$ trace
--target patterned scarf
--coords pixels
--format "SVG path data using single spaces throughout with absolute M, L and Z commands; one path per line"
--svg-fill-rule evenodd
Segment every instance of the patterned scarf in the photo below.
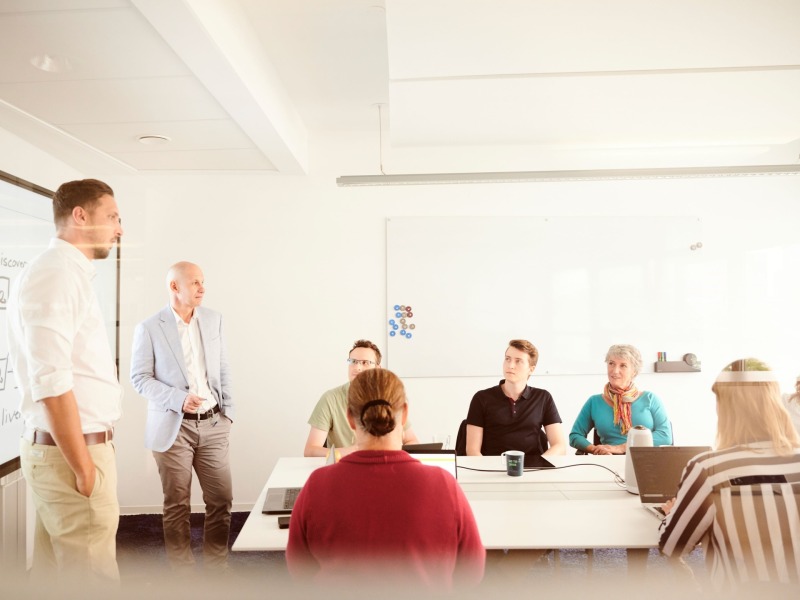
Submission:
M 620 427 L 620 431 L 622 435 L 626 435 L 628 431 L 632 426 L 631 419 L 631 403 L 637 399 L 640 393 L 632 381 L 629 388 L 624 390 L 613 387 L 610 383 L 605 384 L 603 395 L 604 400 L 612 407 L 613 411 L 614 425 Z

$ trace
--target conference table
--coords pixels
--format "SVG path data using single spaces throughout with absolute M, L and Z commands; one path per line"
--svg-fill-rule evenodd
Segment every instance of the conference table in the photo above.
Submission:
M 520 477 L 507 476 L 502 457 L 457 457 L 457 479 L 472 508 L 484 546 L 488 549 L 590 549 L 609 548 L 648 549 L 658 546 L 660 520 L 642 507 L 638 496 L 630 493 L 615 481 L 614 472 L 624 477 L 625 456 L 568 456 L 546 457 L 557 468 L 526 472 Z M 276 515 L 261 514 L 268 487 L 301 487 L 312 471 L 323 466 L 326 459 L 291 457 L 278 460 L 232 548 L 236 551 L 285 551 L 288 539 L 288 529 L 279 529 Z

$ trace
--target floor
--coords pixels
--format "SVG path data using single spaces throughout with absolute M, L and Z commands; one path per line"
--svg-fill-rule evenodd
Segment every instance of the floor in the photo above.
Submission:
M 630 568 L 625 550 L 603 549 L 588 553 L 584 550 L 563 549 L 546 553 L 521 551 L 505 553 L 499 551 L 489 552 L 484 580 L 478 590 L 458 594 L 459 598 L 475 596 L 485 600 L 488 595 L 509 594 L 531 596 L 545 593 L 562 598 L 581 596 L 597 597 L 598 590 L 607 589 L 611 597 L 617 597 L 625 589 L 642 587 L 648 591 L 638 596 L 654 600 L 660 596 L 674 598 L 677 587 L 684 591 L 679 597 L 693 596 L 704 582 L 705 569 L 701 553 L 697 551 L 686 558 L 697 576 L 683 570 L 676 570 L 654 550 L 638 554 Z M 283 552 L 231 552 L 229 559 L 229 573 L 222 577 L 204 577 L 202 567 L 199 563 L 196 576 L 188 578 L 183 574 L 179 579 L 167 568 L 159 515 L 121 516 L 118 538 L 118 557 L 123 589 L 132 591 L 132 597 L 147 597 L 149 591 L 158 596 L 171 589 L 169 598 L 198 598 L 215 596 L 217 585 L 227 589 L 235 581 L 236 598 L 263 598 L 265 593 L 283 590 L 288 597 L 319 597 L 319 593 L 297 588 L 288 578 Z M 201 564 L 202 515 L 192 515 L 192 538 L 196 556 Z M 247 513 L 234 513 L 231 530 L 231 544 L 247 518 Z M 382 600 L 397 596 L 407 598 L 403 590 L 374 590 Z M 325 591 L 326 600 L 331 597 L 330 590 Z
M 172 572 L 166 563 L 160 515 L 121 516 L 117 540 L 117 555 L 121 578 L 120 589 L 81 586 L 78 591 L 59 589 L 49 596 L 55 600 L 94 600 L 154 600 L 164 598 L 171 600 L 244 600 L 277 597 L 333 600 L 368 596 L 381 600 L 423 600 L 430 595 L 405 586 L 401 589 L 373 585 L 362 589 L 337 590 L 301 587 L 289 580 L 283 552 L 230 552 L 228 570 L 223 574 L 207 573 L 202 566 L 202 531 L 203 515 L 192 515 L 192 543 L 198 562 L 197 569 L 189 574 Z M 707 579 L 702 553 L 698 549 L 686 558 L 686 566 L 676 566 L 654 550 L 635 552 L 630 555 L 619 549 L 604 549 L 587 552 L 581 549 L 561 549 L 554 551 L 489 551 L 484 580 L 476 589 L 459 591 L 449 596 L 470 600 L 497 600 L 531 598 L 547 600 L 597 599 L 642 600 L 717 598 L 707 592 Z M 1 598 L 44 598 L 27 578 L 17 581 L 0 571 Z M 234 541 L 247 516 L 245 512 L 233 513 L 230 542 Z M 788 596 L 782 590 L 768 595 L 770 600 L 797 599 L 796 591 Z M 766 597 L 760 591 L 752 594 L 746 591 L 735 596 L 746 600 Z

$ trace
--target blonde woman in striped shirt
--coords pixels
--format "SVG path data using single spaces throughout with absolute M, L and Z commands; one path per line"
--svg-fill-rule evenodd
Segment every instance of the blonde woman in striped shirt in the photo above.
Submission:
M 660 540 L 660 548 L 667 556 L 680 557 L 702 542 L 704 546 L 712 584 L 717 591 L 754 591 L 773 587 L 800 590 L 800 443 L 800 439 L 782 402 L 777 379 L 764 363 L 753 358 L 734 361 L 720 373 L 712 387 L 717 399 L 718 428 L 717 435 L 717 450 L 701 454 L 690 461 L 683 474 L 676 499 L 664 506 L 668 513 L 665 530 Z

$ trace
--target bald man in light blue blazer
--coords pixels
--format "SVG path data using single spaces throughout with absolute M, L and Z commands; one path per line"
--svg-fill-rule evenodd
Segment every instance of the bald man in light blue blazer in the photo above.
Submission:
M 164 496 L 164 533 L 168 560 L 173 569 L 191 571 L 195 563 L 191 548 L 190 523 L 192 469 L 196 472 L 206 504 L 204 528 L 204 568 L 226 568 L 232 499 L 232 486 L 229 462 L 229 434 L 233 416 L 230 373 L 225 348 L 220 313 L 200 306 L 205 291 L 203 273 L 196 264 L 181 261 L 170 268 L 167 278 L 170 305 L 136 326 L 132 351 L 131 380 L 136 391 L 149 401 L 145 433 L 145 446 L 152 450 L 159 470 Z

